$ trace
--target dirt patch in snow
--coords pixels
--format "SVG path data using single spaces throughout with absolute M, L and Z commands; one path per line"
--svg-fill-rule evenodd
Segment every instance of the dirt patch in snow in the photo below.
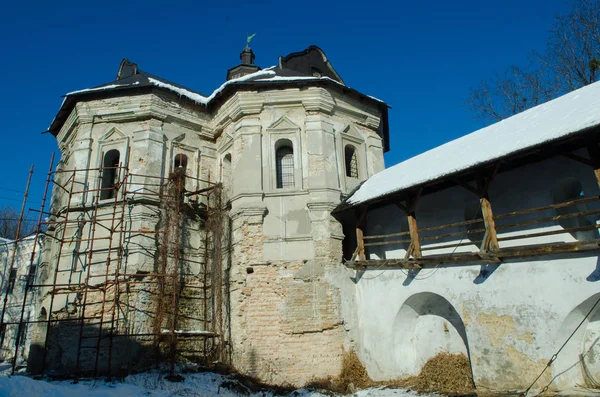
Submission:
M 377 385 L 369 376 L 364 366 L 354 351 L 344 353 L 342 364 L 342 371 L 338 377 L 313 380 L 305 388 L 320 390 L 321 392 L 326 391 L 343 394 L 352 393 L 359 389 L 365 389 Z
M 456 396 L 475 395 L 475 391 L 470 363 L 467 357 L 461 354 L 440 353 L 428 360 L 419 375 L 400 380 L 374 381 L 370 378 L 365 368 L 354 351 L 344 354 L 341 374 L 335 378 L 320 379 L 310 382 L 306 387 L 310 389 L 315 389 L 323 393 L 327 391 L 338 394 L 354 393 L 358 390 L 376 387 L 381 388 L 394 388 L 398 387 L 413 390 L 419 393 L 429 393 L 434 392 Z
M 456 354 L 440 353 L 427 361 L 419 375 L 398 381 L 386 382 L 392 386 L 399 386 L 409 388 L 418 392 L 439 392 L 444 394 L 459 395 L 469 395 L 475 393 L 471 367 L 468 358 L 462 354 Z

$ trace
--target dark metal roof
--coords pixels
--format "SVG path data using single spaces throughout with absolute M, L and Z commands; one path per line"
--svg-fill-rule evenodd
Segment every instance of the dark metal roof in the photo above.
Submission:
M 292 53 L 284 57 L 279 57 L 279 66 L 283 69 L 298 71 L 307 76 L 313 76 L 317 73 L 322 76 L 327 76 L 343 84 L 345 83 L 328 60 L 323 50 L 313 44 L 303 51 Z
M 385 151 L 389 151 L 388 105 L 377 99 L 363 94 L 358 91 L 346 86 L 330 65 L 322 50 L 315 46 L 311 46 L 305 51 L 291 54 L 284 58 L 280 58 L 280 62 L 283 66 L 275 67 L 258 72 L 257 76 L 237 81 L 231 80 L 208 96 L 173 82 L 138 69 L 136 64 L 124 59 L 121 63 L 116 80 L 95 87 L 66 94 L 65 99 L 57 115 L 47 130 L 56 136 L 78 101 L 140 93 L 155 89 L 166 90 L 177 93 L 182 96 L 181 90 L 185 90 L 187 99 L 207 107 L 209 111 L 217 107 L 231 95 L 239 90 L 315 86 L 329 87 L 338 89 L 368 103 L 375 104 L 382 111 L 382 118 L 378 133 L 382 137 Z M 310 67 L 305 67 L 314 63 L 315 59 L 319 62 L 320 67 L 327 72 L 320 77 L 314 76 Z M 284 65 L 295 66 L 290 69 Z M 149 81 L 151 77 L 155 82 Z M 127 90 L 127 94 L 121 92 Z
M 122 60 L 118 75 L 116 80 L 97 86 L 87 89 L 70 92 L 64 95 L 65 99 L 57 115 L 48 129 L 49 132 L 56 136 L 77 102 L 81 99 L 101 95 L 104 93 L 112 92 L 108 95 L 114 96 L 117 91 L 134 89 L 139 90 L 146 87 L 159 88 L 156 84 L 152 83 L 149 78 L 156 80 L 164 84 L 170 85 L 177 88 L 185 90 L 191 93 L 206 97 L 205 95 L 176 83 L 144 71 L 137 68 L 137 66 L 126 59 Z M 124 70 L 127 77 L 119 78 Z

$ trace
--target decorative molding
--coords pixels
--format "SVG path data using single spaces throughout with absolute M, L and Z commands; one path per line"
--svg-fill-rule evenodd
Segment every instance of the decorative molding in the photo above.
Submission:
M 329 237 L 335 240 L 343 241 L 345 237 L 343 234 L 341 234 L 331 233 Z
M 186 134 L 184 133 L 172 139 L 173 142 L 177 142 L 178 143 L 184 140 L 186 136 Z
M 307 208 L 311 211 L 324 211 L 331 212 L 336 208 L 339 203 L 327 202 L 308 202 L 307 204 Z
M 222 153 L 228 152 L 232 147 L 234 140 L 232 136 L 228 133 L 225 133 L 221 135 L 221 139 L 217 147 L 217 150 Z
M 296 124 L 292 121 L 285 115 L 283 115 L 268 127 L 267 126 L 267 131 L 274 130 L 280 131 L 284 131 L 288 130 L 292 132 L 294 132 L 300 130 L 301 128 L 300 126 Z
M 313 95 L 302 99 L 302 104 L 307 112 L 320 112 L 328 114 L 332 114 L 336 104 L 333 98 L 329 92 L 325 89 L 321 88 L 315 89 L 310 89 L 305 92 L 314 94 Z
M 265 193 L 264 196 L 266 198 L 275 197 L 296 196 L 308 195 L 309 194 L 308 190 L 293 190 L 277 189 L 277 190 Z
M 370 115 L 367 115 L 367 116 L 364 123 L 365 126 L 370 128 L 376 130 L 379 128 L 380 122 L 380 118 L 377 118 Z
M 364 143 L 365 142 L 365 138 L 362 132 L 353 124 L 348 124 L 342 131 L 342 138 L 360 145 Z
M 252 207 L 242 207 L 231 211 L 231 217 L 234 221 L 241 217 L 261 217 L 261 222 L 264 217 L 267 213 L 267 206 L 254 206 Z
M 111 142 L 116 141 L 120 141 L 126 139 L 127 137 L 121 130 L 116 127 L 111 127 L 107 132 L 100 137 L 98 141 L 101 143 Z
M 245 116 L 251 115 L 258 114 L 262 111 L 263 107 L 263 98 L 259 95 L 247 95 L 247 93 L 237 93 L 234 97 L 231 103 L 232 108 L 230 109 L 229 116 L 232 120 L 234 122 Z
M 306 235 L 284 236 L 286 237 L 280 236 L 266 236 L 264 240 L 265 243 L 279 243 L 284 242 L 307 241 L 311 241 L 313 240 L 313 236 L 309 234 L 310 235 Z

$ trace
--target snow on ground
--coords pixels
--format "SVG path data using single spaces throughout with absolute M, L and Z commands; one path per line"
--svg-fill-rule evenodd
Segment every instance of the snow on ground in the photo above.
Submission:
M 357 204 L 441 178 L 447 175 L 462 171 L 483 163 L 490 162 L 511 154 L 554 140 L 567 137 L 588 128 L 600 125 L 600 81 L 540 105 L 428 151 L 375 174 L 362 184 L 360 188 L 346 200 L 351 204 Z
M 71 381 L 52 381 L 36 380 L 22 375 L 8 376 L 0 376 L 0 397 L 21 397 L 28 396 L 51 397 L 79 397 L 83 396 L 96 397 L 206 397 L 270 397 L 275 396 L 270 392 L 246 393 L 225 388 L 223 384 L 231 381 L 230 377 L 209 372 L 184 374 L 185 380 L 181 382 L 168 382 L 159 372 L 149 372 L 126 377 L 123 382 L 108 382 L 101 380 L 83 380 L 75 384 Z M 415 397 L 416 393 L 402 389 L 367 389 L 356 392 L 351 396 L 360 397 Z M 299 389 L 290 393 L 290 396 L 299 397 L 326 397 L 326 395 L 318 392 L 305 389 Z

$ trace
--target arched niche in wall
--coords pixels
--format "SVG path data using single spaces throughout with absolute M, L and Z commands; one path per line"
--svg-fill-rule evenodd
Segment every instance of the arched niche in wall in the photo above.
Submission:
M 396 369 L 399 377 L 417 375 L 428 360 L 437 354 L 443 352 L 451 354 L 463 354 L 470 359 L 469 346 L 465 326 L 460 316 L 452 304 L 442 296 L 431 292 L 421 292 L 411 296 L 403 303 L 394 320 L 393 329 L 393 345 Z M 423 328 L 431 331 L 423 333 Z
M 552 366 L 552 376 L 556 377 L 555 384 L 560 390 L 578 385 L 597 388 L 600 382 L 600 343 L 600 303 L 596 304 L 600 298 L 600 293 L 596 293 L 575 307 L 564 319 L 555 337 L 556 345 L 551 348 L 554 353 L 570 336 L 580 323 L 580 326 L 563 349 Z
M 596 221 L 584 215 L 575 216 L 574 214 L 580 213 L 587 210 L 587 204 L 576 204 L 560 208 L 556 208 L 556 214 L 563 216 L 558 222 L 561 227 L 565 229 L 579 228 L 583 228 L 588 230 L 578 230 L 569 232 L 573 238 L 582 241 L 599 239 L 598 229 L 593 229 Z M 578 179 L 572 177 L 568 177 L 558 181 L 555 185 L 553 191 L 553 200 L 555 204 L 563 203 L 574 200 L 580 199 L 586 197 L 582 184 Z

